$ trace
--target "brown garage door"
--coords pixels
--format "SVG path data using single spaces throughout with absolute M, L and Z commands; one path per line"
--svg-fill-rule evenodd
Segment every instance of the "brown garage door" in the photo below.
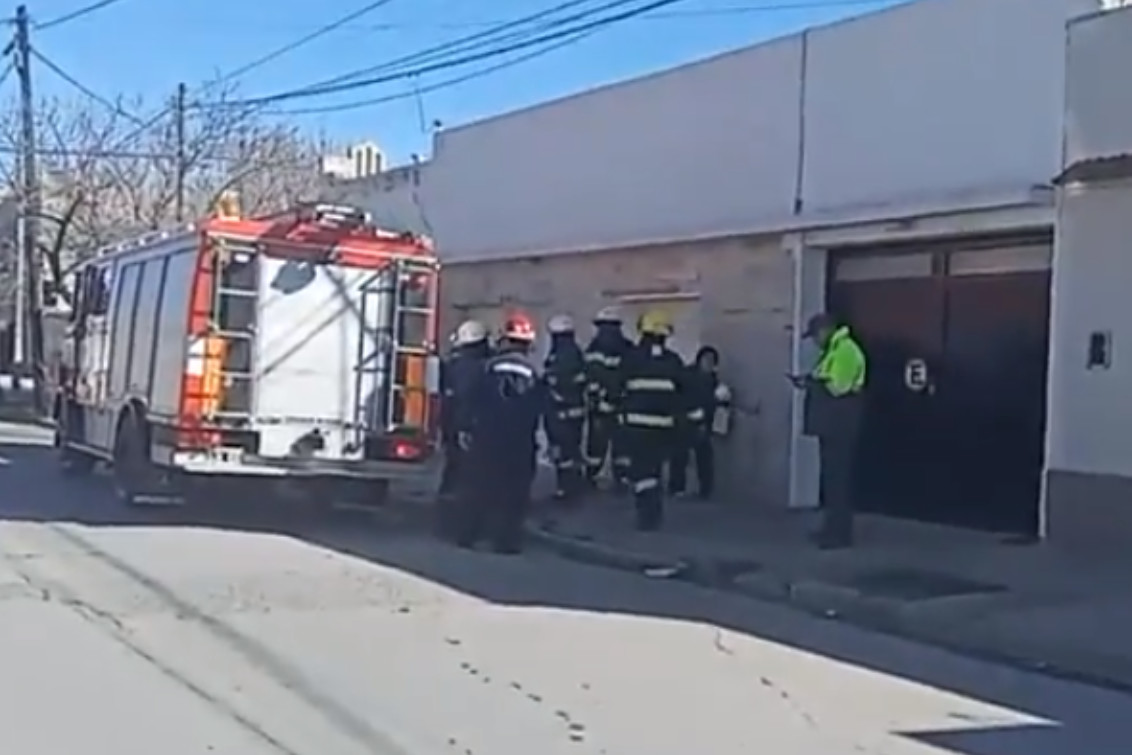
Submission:
M 834 255 L 830 299 L 834 310 L 851 324 L 869 355 L 871 368 L 861 450 L 858 501 L 862 510 L 999 531 L 1034 533 L 1037 528 L 1044 427 L 1048 326 L 1050 245 L 1044 239 L 967 248 L 955 244 L 915 251 Z

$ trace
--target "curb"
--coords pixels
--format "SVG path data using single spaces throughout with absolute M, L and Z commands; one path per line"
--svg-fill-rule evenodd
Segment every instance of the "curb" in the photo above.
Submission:
M 899 638 L 923 643 L 954 653 L 1070 681 L 1132 694 L 1132 659 L 1086 649 L 1067 649 L 1026 636 L 1006 636 L 967 618 L 963 603 L 954 602 L 950 621 L 940 615 L 941 602 L 958 599 L 939 599 L 922 606 L 869 595 L 851 587 L 807 579 L 796 580 L 758 568 L 728 579 L 719 579 L 718 570 L 685 558 L 666 561 L 658 557 L 609 546 L 554 532 L 547 527 L 533 524 L 526 527 L 530 539 L 552 553 L 580 563 L 643 575 L 651 569 L 671 569 L 665 577 L 707 588 L 791 608 L 818 617 L 835 620 Z M 968 601 L 969 610 L 975 610 L 987 600 Z
M 579 563 L 636 573 L 658 568 L 683 568 L 685 564 L 679 561 L 668 561 L 647 554 L 634 552 L 554 532 L 547 526 L 528 524 L 526 530 L 529 538 L 547 550 Z

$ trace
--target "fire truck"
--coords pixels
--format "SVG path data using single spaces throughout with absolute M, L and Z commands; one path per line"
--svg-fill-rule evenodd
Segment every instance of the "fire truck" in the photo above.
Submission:
M 55 408 L 57 453 L 67 474 L 89 474 L 100 461 L 110 465 L 117 495 L 128 505 L 165 503 L 200 485 L 233 478 L 315 490 L 328 502 L 370 505 L 383 502 L 391 481 L 431 476 L 436 449 L 439 381 L 437 300 L 439 264 L 427 237 L 381 230 L 355 208 L 309 204 L 277 216 L 248 219 L 231 210 L 177 231 L 151 234 L 100 253 L 76 270 L 74 306 L 65 341 Z

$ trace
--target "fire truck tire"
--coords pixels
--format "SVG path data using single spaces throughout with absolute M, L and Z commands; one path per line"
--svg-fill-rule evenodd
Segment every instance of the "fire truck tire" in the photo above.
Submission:
M 114 489 L 121 502 L 128 506 L 144 506 L 151 500 L 153 492 L 153 481 L 156 477 L 155 470 L 148 454 L 148 435 L 143 421 L 131 411 L 121 419 L 116 435 L 112 469 Z

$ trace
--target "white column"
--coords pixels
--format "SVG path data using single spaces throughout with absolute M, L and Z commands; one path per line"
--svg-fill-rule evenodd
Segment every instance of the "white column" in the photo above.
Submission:
M 825 309 L 826 271 L 826 250 L 806 247 L 802 235 L 792 235 L 784 239 L 784 246 L 791 254 L 794 271 L 791 371 L 796 374 L 808 371 L 817 357 L 813 345 L 800 339 L 809 318 Z M 801 391 L 795 391 L 791 413 L 789 507 L 797 509 L 817 508 L 819 502 L 820 455 L 817 439 L 803 434 L 804 399 Z

